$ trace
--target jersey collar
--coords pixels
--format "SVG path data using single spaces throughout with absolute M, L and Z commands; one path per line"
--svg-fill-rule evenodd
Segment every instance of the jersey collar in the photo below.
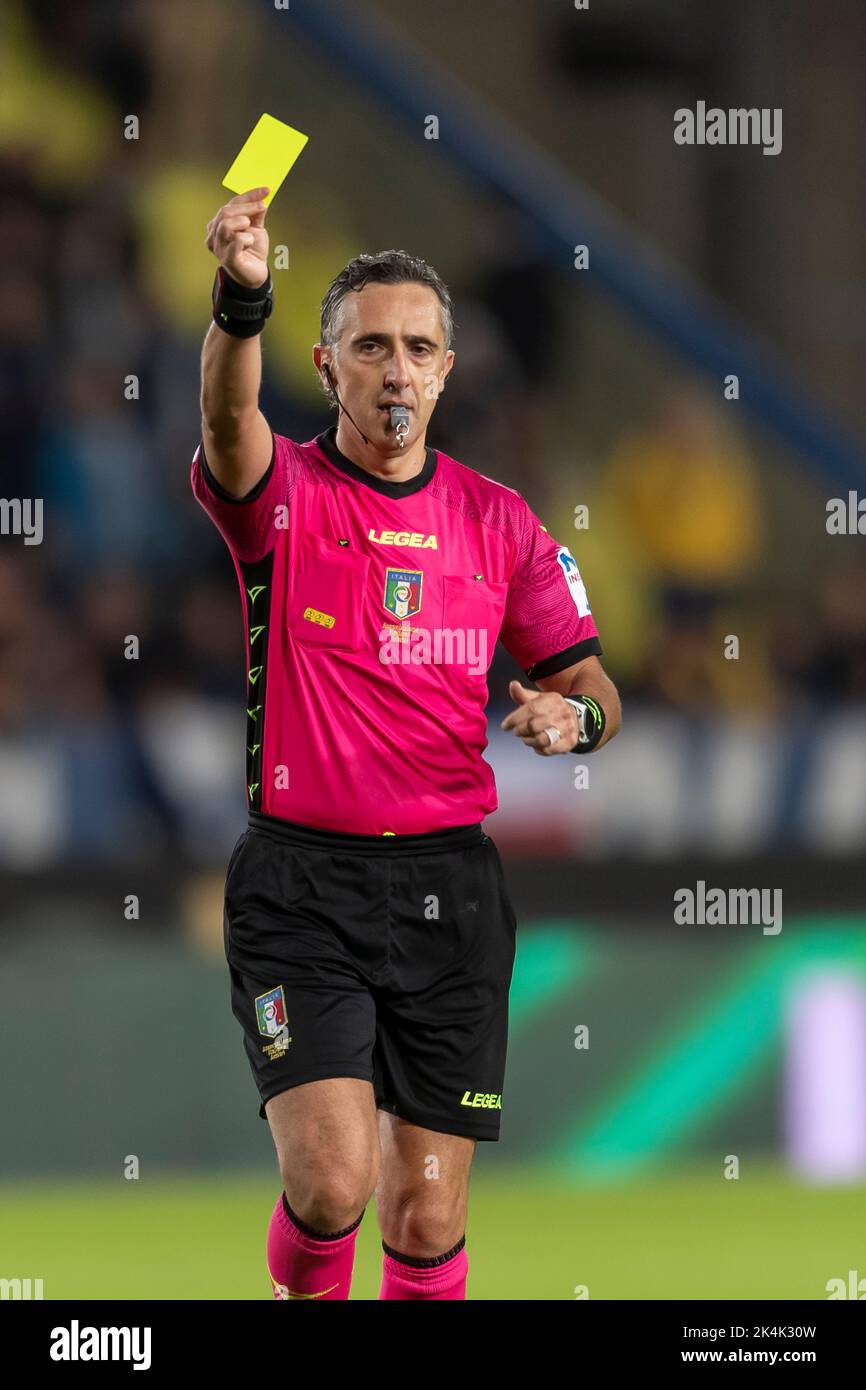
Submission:
M 315 438 L 315 444 L 327 459 L 349 477 L 388 497 L 399 498 L 411 495 L 426 487 L 434 475 L 437 465 L 436 451 L 425 445 L 425 461 L 419 473 L 406 481 L 395 481 L 379 478 L 359 466 L 342 453 L 336 445 L 336 425 L 334 425 Z

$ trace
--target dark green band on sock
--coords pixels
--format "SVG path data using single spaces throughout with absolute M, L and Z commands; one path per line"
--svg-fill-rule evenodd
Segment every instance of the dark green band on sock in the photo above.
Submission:
M 465 1244 L 465 1233 L 452 1249 L 436 1257 L 422 1259 L 408 1256 L 395 1250 L 382 1241 L 382 1248 L 388 1256 L 411 1267 L 420 1268 L 434 1267 L 445 1263 L 458 1254 Z
M 282 1199 L 285 1212 L 294 1225 L 305 1235 L 314 1240 L 331 1241 L 341 1238 L 349 1234 L 359 1226 L 364 1214 L 363 1210 L 356 1220 L 344 1229 L 335 1233 L 325 1234 L 312 1228 L 300 1219 L 292 1210 L 287 1200 L 285 1192 L 283 1192 Z

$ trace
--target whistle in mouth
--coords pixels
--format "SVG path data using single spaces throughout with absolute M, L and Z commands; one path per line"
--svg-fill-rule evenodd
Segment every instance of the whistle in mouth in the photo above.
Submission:
M 399 444 L 402 449 L 404 437 L 408 431 L 409 425 L 409 410 L 404 406 L 392 406 L 390 409 L 391 424 L 394 429 Z

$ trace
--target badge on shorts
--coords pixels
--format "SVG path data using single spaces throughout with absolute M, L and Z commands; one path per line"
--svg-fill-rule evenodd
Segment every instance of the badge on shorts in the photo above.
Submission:
M 420 611 L 423 572 L 419 570 L 405 570 L 389 567 L 386 570 L 386 577 L 383 604 L 386 611 L 397 619 L 404 619 L 410 617 Z
M 271 1060 L 275 1060 L 285 1054 L 292 1040 L 288 1032 L 286 1006 L 283 986 L 282 985 L 256 998 L 255 1005 L 259 1033 L 263 1036 L 271 1038 L 272 1042 L 262 1048 L 262 1052 Z

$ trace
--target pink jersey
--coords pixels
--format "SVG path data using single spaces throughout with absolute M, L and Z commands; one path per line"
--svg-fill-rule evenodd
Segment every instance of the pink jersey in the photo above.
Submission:
M 498 636 L 532 681 L 602 651 L 577 564 L 568 549 L 557 544 L 519 494 L 428 446 L 423 469 L 407 482 L 387 482 L 368 473 L 338 451 L 334 427 L 302 445 L 274 434 L 271 464 L 257 486 L 244 499 L 234 499 L 215 481 L 199 444 L 190 468 L 193 492 L 229 545 L 239 580 L 246 628 L 247 676 L 246 796 L 250 810 L 308 826 L 362 834 L 413 834 L 478 823 L 498 807 L 493 772 L 485 760 L 487 673 Z

